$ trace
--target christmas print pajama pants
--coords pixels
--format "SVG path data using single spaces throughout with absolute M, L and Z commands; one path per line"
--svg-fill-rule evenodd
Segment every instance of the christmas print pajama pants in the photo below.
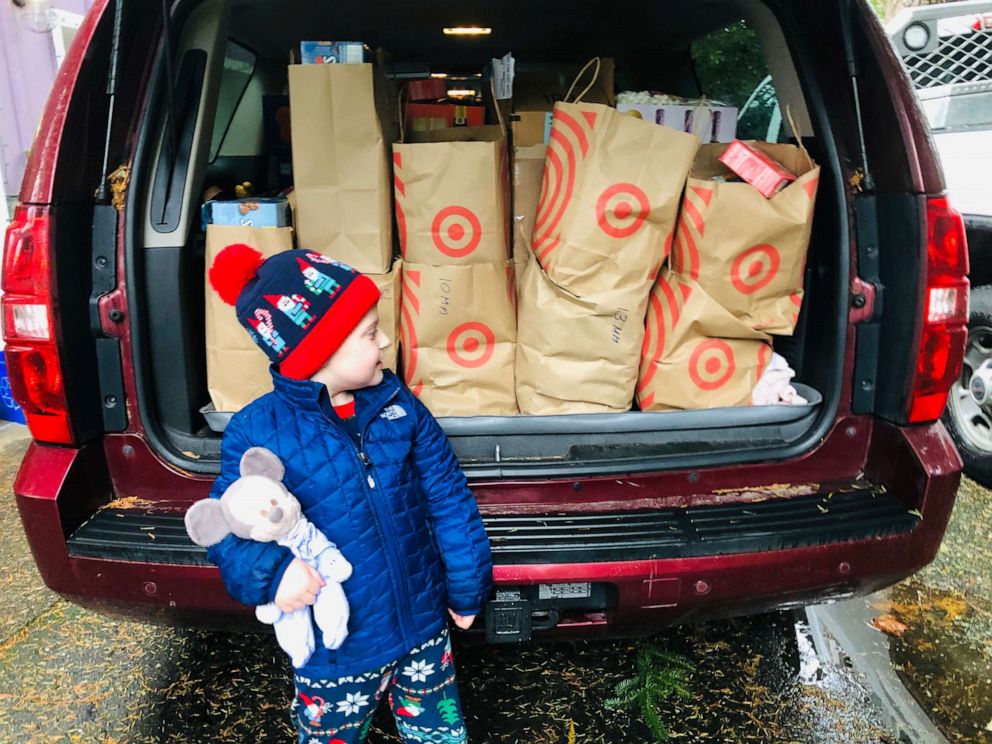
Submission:
M 298 732 L 298 744 L 350 744 L 364 741 L 374 714 L 383 695 L 387 696 L 399 733 L 405 742 L 427 742 L 433 744 L 466 744 L 467 735 L 458 694 L 449 634 L 446 627 L 439 635 L 410 651 L 405 657 L 371 672 L 335 679 L 314 679 L 294 675 L 296 693 L 291 708 L 292 721 Z

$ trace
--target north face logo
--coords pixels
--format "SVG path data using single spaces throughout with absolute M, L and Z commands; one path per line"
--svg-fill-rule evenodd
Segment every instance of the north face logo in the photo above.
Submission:
M 395 420 L 406 416 L 407 414 L 405 410 L 400 406 L 395 404 L 388 407 L 380 414 L 380 418 L 391 420 Z

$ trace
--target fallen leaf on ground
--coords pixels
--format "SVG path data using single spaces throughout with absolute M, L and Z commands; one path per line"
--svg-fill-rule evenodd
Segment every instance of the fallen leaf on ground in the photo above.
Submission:
M 897 619 L 892 615 L 882 615 L 873 618 L 872 625 L 877 629 L 889 635 L 900 637 L 908 630 L 908 626 Z

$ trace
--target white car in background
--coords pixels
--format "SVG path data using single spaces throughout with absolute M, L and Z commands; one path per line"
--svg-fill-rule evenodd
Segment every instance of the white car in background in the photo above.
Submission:
M 967 474 L 986 485 L 992 485 L 992 189 L 988 183 L 992 173 L 992 1 L 971 0 L 904 9 L 884 26 L 915 85 L 941 159 L 949 200 L 964 216 L 968 238 L 972 292 L 968 338 L 961 378 L 951 391 L 944 420 L 962 456 Z

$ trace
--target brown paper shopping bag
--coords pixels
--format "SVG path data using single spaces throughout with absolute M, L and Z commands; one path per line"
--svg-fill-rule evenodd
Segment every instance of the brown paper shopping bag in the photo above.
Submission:
M 752 328 L 773 334 L 791 335 L 795 327 L 803 293 L 803 276 L 812 223 L 814 204 L 820 170 L 803 149 L 791 145 L 749 142 L 753 146 L 773 157 L 799 177 L 767 200 L 749 183 L 712 180 L 733 175 L 718 159 L 728 145 L 706 145 L 701 148 L 686 187 L 671 259 L 673 270 L 697 282 L 710 295 Z
M 531 250 L 531 243 L 544 170 L 547 145 L 539 144 L 528 147 L 515 147 L 513 162 L 513 234 L 512 238 L 513 260 L 526 263 Z
M 401 252 L 405 261 L 438 265 L 501 262 L 509 257 L 509 240 L 507 219 L 509 187 L 509 164 L 504 133 L 500 127 L 457 128 L 409 133 L 410 142 L 393 145 L 395 212 Z
M 637 387 L 637 400 L 642 411 L 658 411 L 748 405 L 755 385 L 771 357 L 768 336 L 750 328 L 735 317 L 693 281 L 667 270 L 653 288 L 650 298 Z
M 369 274 L 368 276 L 375 282 L 381 293 L 377 306 L 379 321 L 379 327 L 389 338 L 392 344 L 384 350 L 384 366 L 397 372 L 398 351 L 400 343 L 400 313 L 401 291 L 402 261 L 398 258 L 394 263 L 391 271 L 387 274 Z
M 401 338 L 405 381 L 435 416 L 514 415 L 517 411 L 514 388 L 515 325 L 513 271 L 510 262 L 482 263 L 442 266 L 404 262 L 402 276 Z
M 386 274 L 390 271 L 392 260 L 392 229 L 391 190 L 385 139 L 376 103 L 390 98 L 383 90 L 386 85 L 377 78 L 374 84 L 373 66 L 369 64 L 332 64 L 289 65 L 289 85 L 293 122 L 291 134 L 296 202 L 296 225 L 298 242 L 301 247 L 328 254 L 364 273 Z
M 615 109 L 596 104 L 558 103 L 555 107 L 532 243 L 533 250 L 552 282 L 579 296 L 587 297 L 595 293 L 628 287 L 647 295 L 668 252 L 674 231 L 676 216 L 685 181 L 699 145 L 698 137 L 618 113 Z
M 256 398 L 272 389 L 268 357 L 257 346 L 237 318 L 234 308 L 223 301 L 205 279 L 205 330 L 208 391 L 215 410 L 226 412 L 236 412 Z M 205 264 L 208 270 L 218 253 L 232 243 L 244 243 L 259 251 L 266 257 L 293 248 L 293 228 L 259 228 L 239 226 L 208 225 L 206 231 Z M 255 319 L 260 323 L 266 323 L 265 311 L 260 311 L 263 315 Z
M 628 290 L 616 290 L 585 298 L 574 295 L 553 283 L 532 256 L 523 273 L 519 294 L 516 374 L 518 404 L 522 413 L 540 415 L 580 413 L 619 412 L 629 410 L 633 399 L 643 335 L 646 297 Z

